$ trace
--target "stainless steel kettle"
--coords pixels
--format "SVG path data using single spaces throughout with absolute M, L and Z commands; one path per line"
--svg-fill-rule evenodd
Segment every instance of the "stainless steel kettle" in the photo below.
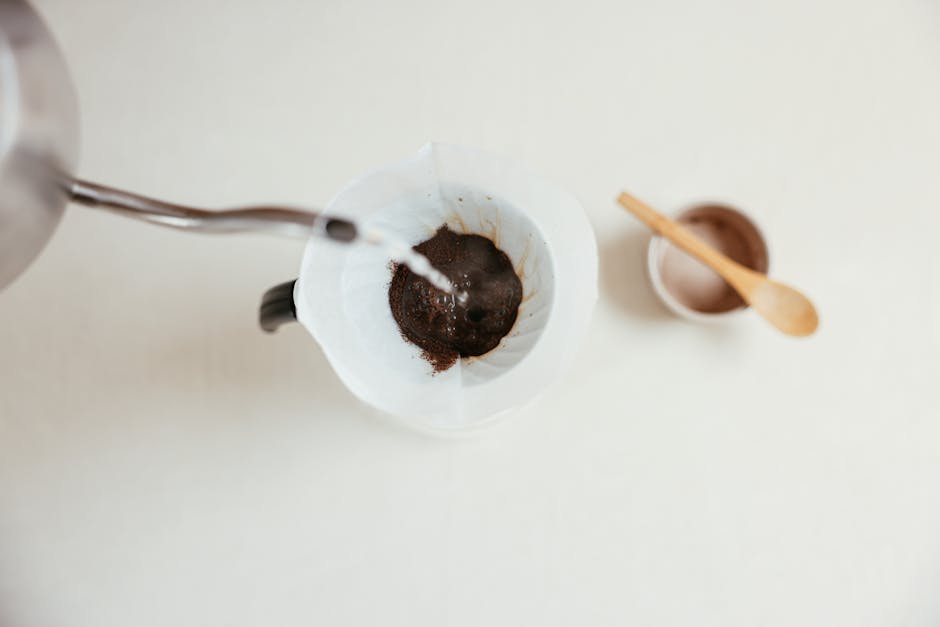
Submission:
M 26 0 L 0 0 L 0 289 L 4 288 L 25 270 L 49 240 L 66 206 L 70 201 L 108 210 L 168 227 L 207 232 L 259 231 L 292 236 L 308 237 L 317 218 L 315 213 L 285 207 L 259 206 L 217 211 L 210 211 L 161 201 L 74 178 L 79 141 L 79 121 L 76 94 L 64 58 L 46 26 Z M 330 219 L 322 232 L 335 239 L 352 240 L 356 235 L 354 225 L 341 220 Z

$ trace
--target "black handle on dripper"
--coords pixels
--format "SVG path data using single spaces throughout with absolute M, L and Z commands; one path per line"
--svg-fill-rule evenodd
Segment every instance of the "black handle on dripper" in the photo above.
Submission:
M 273 333 L 283 324 L 296 321 L 296 310 L 293 293 L 296 280 L 292 280 L 278 285 L 267 290 L 263 295 L 259 311 L 259 323 L 262 329 L 269 333 Z

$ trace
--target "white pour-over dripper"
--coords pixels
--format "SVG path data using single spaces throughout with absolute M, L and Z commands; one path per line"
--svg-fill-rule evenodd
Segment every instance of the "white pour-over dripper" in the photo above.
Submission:
M 318 239 L 309 241 L 293 295 L 296 317 L 318 341 L 341 380 L 362 401 L 420 427 L 448 430 L 474 427 L 504 411 L 524 404 L 557 379 L 568 365 L 587 328 L 597 295 L 597 253 L 593 232 L 576 198 L 508 160 L 480 151 L 448 145 L 427 144 L 415 157 L 374 171 L 354 180 L 331 201 L 324 213 L 354 219 L 364 233 L 376 228 L 413 245 L 429 238 L 444 223 L 456 232 L 481 234 L 493 240 L 510 258 L 523 283 L 523 300 L 515 326 L 496 349 L 482 356 L 462 359 L 446 371 L 435 373 L 419 348 L 402 338 L 388 305 L 388 288 L 393 269 L 381 247 L 345 246 Z

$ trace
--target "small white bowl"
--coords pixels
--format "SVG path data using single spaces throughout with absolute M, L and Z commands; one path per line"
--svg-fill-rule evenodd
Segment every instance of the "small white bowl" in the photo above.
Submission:
M 744 311 L 748 306 L 733 289 L 715 273 L 659 235 L 653 235 L 648 248 L 648 272 L 654 290 L 667 307 L 681 317 L 700 322 L 714 322 Z M 679 213 L 674 219 L 720 251 L 740 263 L 755 270 L 766 273 L 769 268 L 769 251 L 761 230 L 754 222 L 740 211 L 724 203 L 707 202 L 697 204 Z

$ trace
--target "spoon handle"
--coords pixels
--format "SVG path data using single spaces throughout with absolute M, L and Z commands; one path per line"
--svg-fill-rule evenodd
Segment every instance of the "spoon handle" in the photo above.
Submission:
M 626 192 L 622 192 L 618 198 L 618 203 L 655 231 L 669 240 L 683 250 L 697 258 L 727 281 L 747 300 L 748 294 L 761 280 L 762 276 L 729 258 L 702 240 L 689 230 L 654 209 L 642 201 Z

